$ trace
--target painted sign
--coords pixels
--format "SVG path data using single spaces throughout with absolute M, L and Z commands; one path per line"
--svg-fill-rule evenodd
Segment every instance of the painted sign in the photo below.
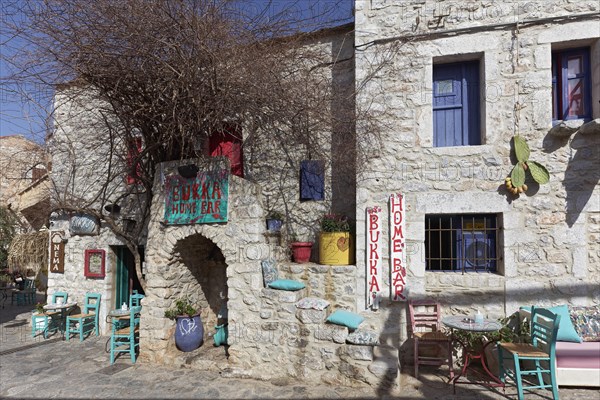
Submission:
M 74 214 L 70 219 L 70 223 L 69 228 L 71 235 L 93 235 L 98 234 L 98 230 L 99 226 L 98 221 L 94 216 L 86 214 Z
M 63 232 L 52 232 L 50 239 L 50 272 L 55 273 L 64 273 L 64 264 L 65 246 L 63 240 Z
M 407 270 L 406 269 L 406 257 L 405 224 L 404 199 L 402 194 L 391 194 L 389 200 L 390 230 L 390 297 L 392 301 L 402 301 L 406 300 L 406 292 L 405 294 Z
M 166 177 L 165 188 L 165 212 L 164 217 L 167 224 L 193 224 L 227 222 L 228 196 L 228 186 L 229 170 L 223 169 L 216 171 L 198 173 L 194 178 L 185 178 L 179 175 L 171 175 Z
M 381 212 L 381 208 L 377 206 L 367 208 L 367 233 L 366 237 L 367 259 L 367 305 L 377 308 L 382 284 L 381 274 L 382 270 L 382 235 Z
M 105 278 L 105 250 L 101 249 L 86 249 L 84 253 L 85 260 L 84 265 L 84 274 L 86 277 L 101 278 Z

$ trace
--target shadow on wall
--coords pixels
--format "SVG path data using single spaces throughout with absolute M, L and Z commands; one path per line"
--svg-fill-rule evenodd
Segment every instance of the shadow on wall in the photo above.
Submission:
M 600 133 L 597 128 L 596 130 L 585 134 L 579 131 L 570 138 L 566 137 L 558 137 L 554 136 L 549 133 L 544 139 L 543 146 L 545 152 L 550 153 L 568 144 L 570 150 L 562 184 L 566 192 L 566 222 L 570 228 L 577 222 L 581 213 L 589 202 L 600 180 Z M 559 174 L 562 171 L 554 171 Z
M 588 203 L 592 195 L 600 180 L 600 133 L 588 134 L 576 133 L 569 146 L 575 154 L 570 157 L 565 174 L 563 185 L 566 191 L 567 211 L 566 221 L 570 228 L 573 226 Z M 600 199 L 596 198 L 596 204 Z

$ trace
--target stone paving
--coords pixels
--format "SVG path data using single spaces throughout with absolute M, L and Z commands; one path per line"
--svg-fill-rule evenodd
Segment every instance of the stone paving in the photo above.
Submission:
M 111 367 L 109 363 L 109 356 L 106 350 L 108 336 L 90 337 L 81 342 L 77 340 L 63 341 L 58 333 L 44 340 L 41 335 L 31 338 L 30 317 L 32 306 L 10 306 L 10 299 L 0 313 L 0 398 L 75 398 L 108 399 L 302 399 L 454 399 L 516 399 L 516 391 L 514 387 L 507 388 L 505 394 L 476 385 L 459 386 L 455 395 L 447 381 L 444 371 L 426 367 L 418 380 L 410 375 L 410 370 L 400 376 L 400 388 L 392 392 L 385 388 L 358 388 L 311 385 L 290 380 L 262 381 L 227 377 L 215 372 L 205 372 L 184 368 L 175 368 L 139 363 L 132 365 L 127 358 L 120 359 Z M 568 389 L 560 388 L 560 399 L 568 400 L 600 399 L 600 391 L 593 389 Z M 534 391 L 526 396 L 531 399 L 551 399 L 549 391 Z

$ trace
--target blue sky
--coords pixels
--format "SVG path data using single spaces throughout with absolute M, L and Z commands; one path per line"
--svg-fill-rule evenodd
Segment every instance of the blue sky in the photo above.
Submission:
M 49 114 L 52 92 L 47 86 L 33 83 L 25 83 L 18 87 L 11 81 L 6 78 L 11 74 L 12 67 L 6 60 L 27 51 L 27 45 L 22 41 L 10 38 L 2 28 L 0 34 L 0 136 L 6 136 L 19 134 L 42 143 L 46 131 L 45 120 Z M 284 10 L 295 14 L 299 13 L 308 17 L 320 16 L 320 22 L 327 21 L 332 21 L 331 26 L 353 21 L 352 12 L 354 0 L 239 0 L 239 7 L 250 15 L 264 10 L 265 6 L 269 6 L 267 15 L 275 15 Z M 17 18 L 23 18 L 19 15 L 12 15 L 12 5 L 18 4 L 20 0 L 0 0 L 0 26 L 9 21 L 13 21 Z

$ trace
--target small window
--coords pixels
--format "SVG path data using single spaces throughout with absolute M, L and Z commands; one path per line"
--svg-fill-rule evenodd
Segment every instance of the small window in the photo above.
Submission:
M 463 63 L 441 64 L 433 66 L 433 124 L 434 136 L 433 141 L 435 147 L 481 145 L 480 111 L 479 60 Z
M 590 53 L 589 48 L 580 48 L 552 53 L 552 81 L 553 113 L 553 120 L 587 119 L 591 119 L 591 82 Z
M 426 270 L 431 271 L 482 272 L 496 272 L 498 263 L 498 239 L 499 231 L 496 214 L 470 215 L 446 215 L 436 214 L 434 215 L 426 215 L 425 222 L 425 246 Z

